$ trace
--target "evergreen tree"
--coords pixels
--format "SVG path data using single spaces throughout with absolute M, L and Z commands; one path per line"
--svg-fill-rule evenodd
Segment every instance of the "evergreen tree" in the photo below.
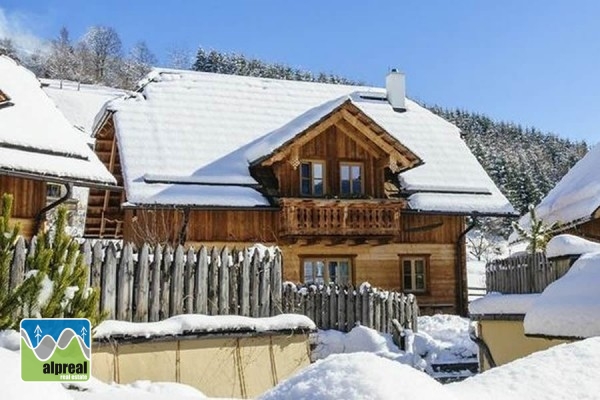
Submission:
M 10 270 L 14 247 L 19 231 L 18 227 L 10 228 L 10 219 L 12 203 L 12 196 L 4 195 L 2 203 L 2 216 L 0 220 L 0 329 L 13 328 L 18 327 L 20 320 L 25 317 L 33 317 L 54 318 L 58 317 L 75 318 L 87 318 L 96 326 L 105 316 L 98 311 L 99 295 L 98 290 L 87 287 L 88 273 L 77 243 L 65 232 L 67 216 L 67 209 L 60 207 L 53 235 L 41 232 L 35 245 L 35 249 L 28 259 L 27 264 L 29 272 L 21 284 L 10 291 Z
M 529 205 L 530 226 L 526 227 L 521 226 L 516 222 L 513 223 L 513 227 L 520 237 L 528 242 L 528 250 L 533 254 L 539 251 L 545 251 L 547 243 L 553 235 L 553 234 L 560 225 L 556 223 L 550 225 L 546 224 L 542 219 L 538 218 L 535 212 L 535 205 Z

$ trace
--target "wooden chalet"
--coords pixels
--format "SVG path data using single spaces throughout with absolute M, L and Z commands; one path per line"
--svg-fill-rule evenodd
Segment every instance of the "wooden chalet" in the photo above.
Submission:
M 597 173 L 600 169 L 600 146 L 595 146 L 578 162 L 566 174 L 535 208 L 536 217 L 542 220 L 548 225 L 557 224 L 556 233 L 567 233 L 586 238 L 598 242 L 600 241 L 600 177 Z M 525 214 L 518 223 L 525 228 L 530 225 L 530 214 Z M 511 240 L 516 240 L 518 235 L 514 234 Z
M 174 70 L 157 70 L 149 75 L 138 92 L 129 98 L 108 102 L 95 127 L 96 153 L 125 191 L 91 190 L 85 236 L 123 239 L 136 242 L 224 244 L 236 248 L 258 242 L 277 245 L 283 250 L 284 280 L 303 282 L 353 284 L 368 282 L 372 285 L 417 294 L 420 306 L 435 311 L 464 313 L 466 304 L 465 222 L 468 215 L 508 215 L 514 212 L 508 201 L 497 189 L 461 139 L 459 129 L 404 97 L 404 76 L 396 71 L 387 76 L 387 89 L 287 81 Z
M 64 192 L 70 194 L 72 186 L 80 186 L 116 189 L 114 179 L 80 135 L 66 119 L 42 90 L 36 77 L 29 71 L 6 56 L 0 56 L 0 194 L 8 193 L 13 195 L 13 206 L 12 213 L 14 221 L 21 225 L 21 234 L 29 239 L 43 224 L 46 212 L 67 199 L 63 196 L 47 205 L 47 185 L 51 183 L 65 187 Z

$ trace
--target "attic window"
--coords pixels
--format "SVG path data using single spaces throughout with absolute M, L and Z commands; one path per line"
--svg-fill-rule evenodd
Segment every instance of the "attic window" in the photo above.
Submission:
M 0 91 L 0 107 L 11 105 L 13 103 L 10 103 L 10 97 L 7 95 L 1 90 Z

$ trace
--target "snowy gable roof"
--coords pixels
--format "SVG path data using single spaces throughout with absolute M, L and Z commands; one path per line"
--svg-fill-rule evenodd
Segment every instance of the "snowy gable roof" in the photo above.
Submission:
M 123 90 L 105 86 L 85 84 L 69 81 L 62 81 L 54 79 L 41 79 L 43 90 L 54 102 L 58 108 L 71 123 L 85 134 L 91 137 L 93 124 L 96 116 L 102 109 L 105 103 L 110 100 L 126 95 L 128 93 Z
M 596 145 L 578 162 L 577 162 L 536 207 L 536 216 L 548 224 L 552 224 L 556 222 L 560 224 L 567 224 L 581 222 L 591 219 L 600 206 L 600 172 L 600 146 Z M 528 214 L 521 218 L 520 224 L 527 227 L 530 223 L 530 218 Z
M 250 163 L 298 134 L 326 111 L 351 98 L 352 104 L 423 161 L 422 165 L 399 174 L 402 189 L 413 193 L 408 202 L 413 209 L 449 212 L 513 213 L 513 208 L 499 191 L 461 139 L 458 128 L 408 99 L 406 112 L 395 112 L 385 99 L 385 89 L 377 88 L 279 80 L 174 70 L 158 70 L 151 73 L 136 96 L 110 101 L 106 111 L 113 112 L 128 200 L 132 203 L 145 204 L 158 201 L 165 184 L 193 186 L 199 197 L 206 188 L 198 183 L 223 182 L 242 185 L 256 184 L 247 170 Z M 312 110 L 312 118 L 297 119 Z M 218 205 L 226 206 L 229 198 L 224 198 Z M 247 152 L 242 159 L 240 151 L 243 146 Z M 199 199 L 195 204 L 204 204 Z
M 8 57 L 0 56 L 0 87 L 10 99 L 10 104 L 0 108 L 0 171 L 5 174 L 21 174 L 36 178 L 52 180 L 67 180 L 77 184 L 86 185 L 95 184 L 112 185 L 116 183 L 113 176 L 106 169 L 73 126 L 69 123 L 40 87 L 40 83 L 32 73 Z
M 598 288 L 600 284 L 600 253 L 588 253 L 579 258 L 564 276 L 549 285 L 528 310 L 524 320 L 525 333 L 529 335 L 541 335 L 546 336 L 584 338 L 595 336 L 600 336 L 600 292 Z

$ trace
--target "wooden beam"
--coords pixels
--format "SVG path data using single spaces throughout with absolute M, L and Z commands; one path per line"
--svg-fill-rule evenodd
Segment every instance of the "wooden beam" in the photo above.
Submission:
M 315 138 L 336 123 L 342 119 L 342 115 L 338 112 L 331 114 L 331 115 L 310 128 L 299 134 L 293 142 L 283 148 L 275 154 L 262 162 L 261 165 L 265 166 L 269 166 L 284 159 L 291 151 L 293 147 L 299 148 Z
M 371 128 L 366 125 L 356 116 L 352 114 L 346 109 L 342 109 L 340 112 L 344 119 L 354 127 L 370 139 L 387 153 L 390 154 L 396 154 L 398 158 L 396 159 L 399 161 L 407 168 L 412 166 L 418 162 L 416 161 L 411 161 L 397 148 L 386 141 L 380 136 L 376 135 Z M 410 153 L 407 149 L 402 146 L 404 151 Z
M 336 128 L 339 128 L 341 132 L 345 134 L 358 144 L 361 147 L 370 154 L 377 159 L 381 158 L 381 157 L 384 152 L 379 148 L 375 148 L 372 141 L 366 141 L 365 136 L 356 132 L 356 128 L 343 119 L 336 124 Z M 376 151 L 379 149 L 381 151 Z

